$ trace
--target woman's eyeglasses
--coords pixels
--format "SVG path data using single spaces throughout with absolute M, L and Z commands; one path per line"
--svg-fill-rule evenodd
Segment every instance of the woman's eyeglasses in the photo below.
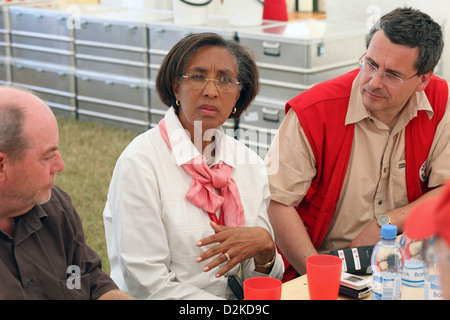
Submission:
M 221 76 L 214 79 L 210 79 L 203 75 L 195 73 L 193 73 L 186 75 L 181 75 L 181 77 L 185 79 L 193 86 L 198 89 L 204 88 L 210 81 L 214 81 L 218 90 L 225 91 L 229 91 L 238 88 L 240 89 L 240 82 L 239 82 L 232 78 L 227 76 Z

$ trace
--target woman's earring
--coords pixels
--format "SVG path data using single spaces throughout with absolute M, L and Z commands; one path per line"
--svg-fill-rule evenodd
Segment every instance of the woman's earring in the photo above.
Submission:
M 231 114 L 234 114 L 232 115 L 236 114 L 237 110 L 237 109 L 235 106 L 232 110 Z
M 180 107 L 181 106 L 181 102 L 178 100 L 176 100 L 176 106 Z

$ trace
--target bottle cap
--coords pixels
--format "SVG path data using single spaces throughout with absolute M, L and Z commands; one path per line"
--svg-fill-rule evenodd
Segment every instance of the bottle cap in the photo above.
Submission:
M 391 240 L 396 239 L 397 235 L 397 229 L 396 225 L 388 224 L 381 226 L 381 237 L 382 239 Z

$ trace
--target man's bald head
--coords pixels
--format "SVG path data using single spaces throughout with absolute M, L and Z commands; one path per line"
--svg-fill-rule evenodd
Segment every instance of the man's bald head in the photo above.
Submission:
M 13 160 L 19 161 L 23 156 L 29 147 L 29 143 L 27 133 L 31 127 L 38 125 L 43 118 L 54 117 L 49 107 L 31 91 L 26 89 L 10 86 L 0 86 L 0 153 L 4 153 Z

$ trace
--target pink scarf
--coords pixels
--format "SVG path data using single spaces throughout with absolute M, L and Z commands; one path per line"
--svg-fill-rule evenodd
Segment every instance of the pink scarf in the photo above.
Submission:
M 186 197 L 191 203 L 210 214 L 215 214 L 220 207 L 222 207 L 221 213 L 225 225 L 231 227 L 245 227 L 245 217 L 243 208 L 240 197 L 239 191 L 235 182 L 230 176 L 232 167 L 221 161 L 211 169 L 208 166 L 201 155 L 199 155 L 200 159 L 195 158 L 188 162 L 182 165 L 185 171 L 193 177 L 193 181 Z M 167 132 L 164 118 L 159 123 L 159 129 L 162 137 L 172 150 Z M 216 189 L 223 190 L 218 195 Z

